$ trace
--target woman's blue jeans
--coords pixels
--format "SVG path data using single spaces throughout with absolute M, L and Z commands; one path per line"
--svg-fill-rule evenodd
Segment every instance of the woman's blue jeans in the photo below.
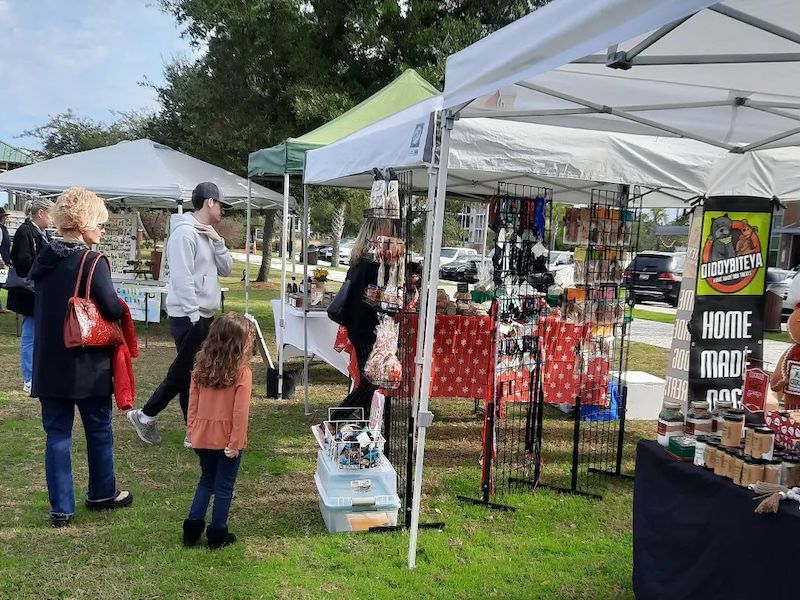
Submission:
M 33 358 L 35 329 L 34 324 L 34 317 L 30 316 L 23 316 L 22 321 L 20 340 L 20 364 L 22 373 L 23 381 L 28 382 L 32 381 Z
M 46 436 L 45 472 L 52 515 L 71 516 L 75 511 L 75 502 L 71 457 L 74 408 L 78 408 L 86 435 L 89 478 L 87 494 L 87 500 L 97 502 L 115 498 L 116 486 L 113 455 L 112 412 L 111 396 L 78 400 L 51 398 L 41 398 L 42 420 Z
M 195 449 L 200 461 L 201 475 L 189 513 L 189 519 L 204 521 L 211 497 L 214 496 L 214 502 L 210 526 L 214 528 L 222 528 L 226 526 L 231 504 L 235 482 L 241 460 L 242 452 L 235 458 L 226 457 L 223 450 Z

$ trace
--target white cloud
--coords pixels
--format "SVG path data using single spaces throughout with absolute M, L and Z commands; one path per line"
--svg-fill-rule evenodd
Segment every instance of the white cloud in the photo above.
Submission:
M 146 0 L 86 0 L 80 3 L 65 3 L 60 0 L 39 0 L 35 3 L 16 0 L 0 0 L 0 11 L 3 15 L 3 32 L 0 36 L 0 56 L 4 56 L 2 92 L 0 96 L 0 138 L 19 145 L 30 145 L 34 141 L 13 139 L 23 131 L 44 123 L 51 116 L 71 108 L 90 118 L 106 120 L 111 118 L 110 111 L 130 111 L 155 106 L 154 93 L 137 85 L 145 77 L 157 82 L 162 80 L 163 64 L 179 54 L 185 54 L 191 51 L 170 17 L 162 13 Z

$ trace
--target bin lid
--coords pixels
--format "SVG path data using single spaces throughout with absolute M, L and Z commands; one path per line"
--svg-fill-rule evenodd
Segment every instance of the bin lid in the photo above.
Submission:
M 387 494 L 384 483 L 380 481 L 373 481 L 370 490 L 366 492 L 356 492 L 349 483 L 344 485 L 334 480 L 328 482 L 329 490 L 324 486 L 318 474 L 315 473 L 314 477 L 318 492 L 323 505 L 330 511 L 361 511 L 384 510 L 395 510 L 400 508 L 400 500 L 398 494 Z

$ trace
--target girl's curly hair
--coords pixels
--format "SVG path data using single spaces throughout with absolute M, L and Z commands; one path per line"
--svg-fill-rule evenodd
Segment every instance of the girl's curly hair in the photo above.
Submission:
M 242 314 L 229 312 L 224 314 L 214 321 L 210 328 L 208 336 L 197 354 L 192 376 L 197 385 L 208 388 L 224 389 L 234 385 L 242 367 L 248 363 L 253 353 L 255 338 L 255 330 L 250 321 Z

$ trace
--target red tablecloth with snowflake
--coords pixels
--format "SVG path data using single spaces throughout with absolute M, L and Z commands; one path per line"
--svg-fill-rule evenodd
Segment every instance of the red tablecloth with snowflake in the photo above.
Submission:
M 543 383 L 544 401 L 550 404 L 574 404 L 576 398 L 580 393 L 582 404 L 606 405 L 610 363 L 607 357 L 600 354 L 593 355 L 589 351 L 584 370 L 578 367 L 578 358 L 582 349 L 582 343 L 590 339 L 592 325 L 574 324 L 568 323 L 555 316 L 549 316 L 543 319 L 541 331 L 544 354 Z
M 435 328 L 432 367 L 431 397 L 453 397 L 488 400 L 491 396 L 494 363 L 493 350 L 493 326 L 491 317 L 478 317 L 437 315 Z M 401 343 L 406 344 L 408 348 L 415 348 L 417 332 L 417 317 L 409 318 L 410 326 L 401 328 Z

